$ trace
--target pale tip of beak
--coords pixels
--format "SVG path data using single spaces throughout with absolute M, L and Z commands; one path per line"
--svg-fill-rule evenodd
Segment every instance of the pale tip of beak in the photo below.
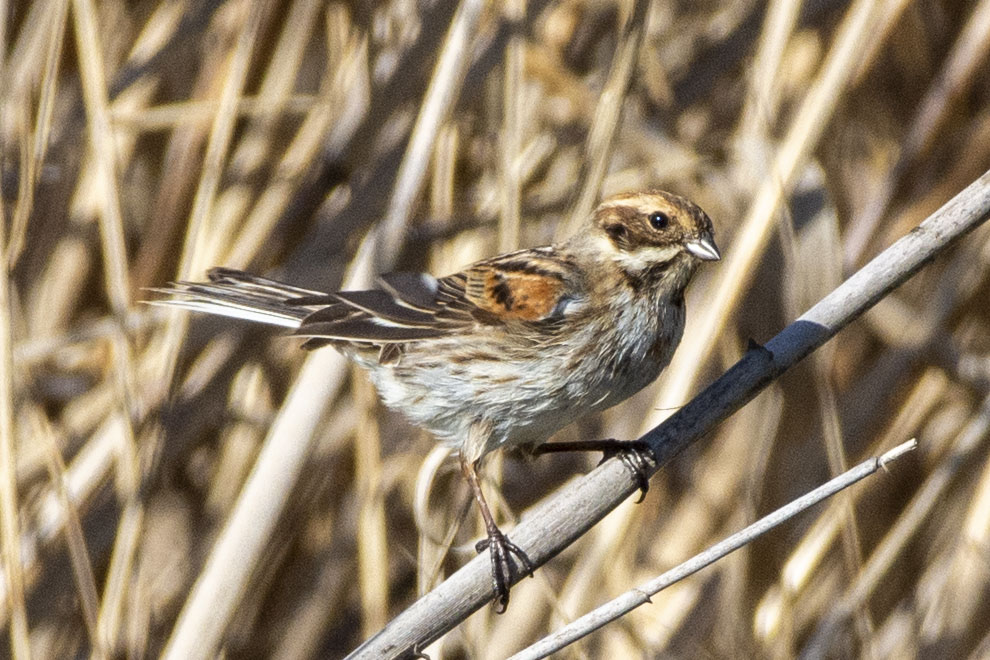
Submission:
M 685 246 L 688 251 L 695 256 L 700 259 L 708 261 L 718 261 L 721 257 L 720 253 L 712 237 L 706 235 L 696 239 L 692 239 L 686 242 Z

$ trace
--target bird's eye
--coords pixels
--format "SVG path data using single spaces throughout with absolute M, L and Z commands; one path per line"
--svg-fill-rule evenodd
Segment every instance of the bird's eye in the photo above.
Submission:
M 670 225 L 670 217 L 666 214 L 659 211 L 655 211 L 649 215 L 649 221 L 652 227 L 657 230 L 664 230 Z

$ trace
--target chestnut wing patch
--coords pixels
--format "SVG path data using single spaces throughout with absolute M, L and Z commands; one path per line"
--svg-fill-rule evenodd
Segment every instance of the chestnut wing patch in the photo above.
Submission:
M 568 302 L 576 298 L 566 266 L 558 262 L 530 257 L 526 259 L 493 260 L 478 265 L 466 272 L 465 297 L 479 309 L 490 314 L 498 320 L 538 321 L 558 316 L 562 313 Z
M 289 304 L 317 308 L 306 315 L 295 334 L 312 338 L 303 347 L 314 348 L 328 343 L 351 342 L 376 345 L 383 350 L 381 360 L 398 359 L 399 344 L 449 335 L 479 323 L 486 325 L 497 325 L 507 321 L 536 322 L 558 318 L 581 305 L 580 280 L 573 264 L 558 255 L 554 257 L 545 249 L 536 248 L 501 256 L 481 262 L 465 270 L 438 280 L 426 275 L 400 273 L 385 275 L 380 280 L 381 289 L 364 291 L 348 291 L 329 294 L 301 291 Z M 397 354 L 384 353 L 389 345 L 396 346 Z

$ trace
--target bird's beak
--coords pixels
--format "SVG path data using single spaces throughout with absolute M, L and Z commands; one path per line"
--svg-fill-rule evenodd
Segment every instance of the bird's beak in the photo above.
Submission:
M 706 232 L 698 238 L 688 240 L 685 245 L 686 249 L 693 255 L 700 259 L 708 261 L 715 261 L 720 260 L 721 256 L 712 236 Z

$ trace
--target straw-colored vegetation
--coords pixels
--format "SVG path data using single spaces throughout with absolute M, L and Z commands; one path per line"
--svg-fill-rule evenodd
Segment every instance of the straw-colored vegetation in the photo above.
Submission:
M 144 306 L 150 288 L 223 263 L 320 290 L 367 282 L 383 268 L 445 273 L 496 251 L 548 242 L 572 230 L 601 194 L 656 186 L 690 196 L 713 217 L 724 262 L 704 268 L 690 290 L 688 327 L 679 355 L 657 385 L 602 417 L 578 421 L 559 438 L 637 437 L 742 355 L 749 338 L 764 341 L 990 166 L 989 1 L 713 2 L 318 2 L 41 0 L 3 4 L 0 119 L 5 277 L 0 279 L 0 556 L 7 579 L 0 584 L 0 657 L 200 657 L 334 657 L 343 655 L 471 555 L 480 529 L 455 465 L 422 433 L 380 406 L 369 384 L 329 348 L 307 355 L 276 330 Z M 990 357 L 987 229 L 981 228 L 656 476 L 645 502 L 625 505 L 514 590 L 506 615 L 480 610 L 427 652 L 433 657 L 501 658 L 604 600 L 660 572 L 859 460 L 916 436 L 920 449 L 879 475 L 676 586 L 574 647 L 578 657 L 776 657 L 986 657 L 990 652 Z M 528 506 L 593 465 L 595 458 L 511 456 L 491 460 L 489 490 L 507 530 Z

